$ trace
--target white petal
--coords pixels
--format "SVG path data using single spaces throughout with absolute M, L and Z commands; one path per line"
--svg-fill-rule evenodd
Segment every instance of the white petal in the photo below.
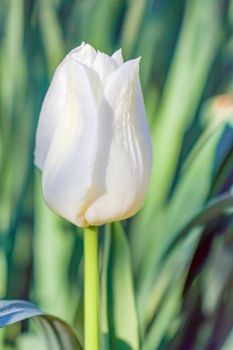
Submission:
M 96 50 L 90 45 L 83 42 L 80 46 L 72 50 L 69 54 L 73 59 L 90 67 L 92 67 L 97 54 Z
M 43 191 L 46 202 L 53 210 L 68 220 L 80 226 L 88 225 L 85 219 L 85 212 L 95 194 L 96 190 L 93 181 L 93 173 L 95 165 L 98 141 L 98 118 L 95 100 L 92 91 L 89 74 L 85 67 L 76 62 L 72 61 L 69 65 L 69 69 L 66 104 L 64 113 L 55 132 L 46 161 L 43 173 Z
M 111 57 L 115 60 L 118 65 L 118 66 L 122 64 L 124 62 L 122 54 L 122 49 L 118 49 L 120 50 L 115 51 L 113 55 Z
M 98 74 L 103 84 L 105 84 L 106 80 L 111 73 L 115 71 L 118 67 L 118 66 L 115 60 L 109 56 L 101 52 L 98 52 L 96 57 L 95 60 L 94 65 L 93 67 Z
M 66 95 L 67 82 L 66 75 L 67 77 L 66 66 L 66 57 L 62 62 L 57 68 L 55 72 L 51 83 L 44 100 L 40 114 L 38 126 L 36 136 L 35 159 L 35 164 L 43 171 L 45 161 L 55 129 L 60 117 L 64 112 L 65 99 Z
M 110 104 L 114 109 L 119 107 L 119 103 L 126 103 L 125 99 L 127 95 L 130 95 L 135 92 L 135 84 L 136 80 L 139 80 L 139 66 L 140 58 L 130 60 L 124 63 L 114 72 L 108 77 L 108 80 L 105 86 L 105 95 Z
M 64 109 L 67 92 L 67 67 L 71 59 L 77 62 L 85 61 L 86 66 L 92 65 L 97 54 L 95 50 L 89 44 L 82 43 L 80 46 L 72 50 L 65 58 L 57 68 L 43 102 L 39 118 L 39 121 L 36 136 L 35 159 L 35 163 L 37 167 L 43 170 L 46 158 L 54 133 L 55 129 L 60 118 L 64 113 Z M 102 88 L 98 77 L 94 71 L 89 71 L 93 93 L 98 100 L 102 95 Z M 80 81 L 80 79 L 77 75 L 77 80 Z
M 117 51 L 112 57 L 96 51 L 89 44 L 83 44 L 69 53 L 56 71 L 42 107 L 37 134 L 35 157 L 35 162 L 43 171 L 43 191 L 46 202 L 57 213 L 78 226 L 97 225 L 126 218 L 137 212 L 142 206 L 150 175 L 152 158 L 150 139 L 146 119 L 142 94 L 138 75 L 139 65 L 139 60 L 133 60 L 123 63 L 121 51 Z
M 115 113 L 114 124 L 110 137 L 112 140 L 109 151 L 107 168 L 105 178 L 105 184 L 106 190 L 98 199 L 91 204 L 86 213 L 86 219 L 92 225 L 98 225 L 107 222 L 124 219 L 133 215 L 140 209 L 143 204 L 146 188 L 147 190 L 151 170 L 152 160 L 152 150 L 146 118 L 142 94 L 139 82 L 138 71 L 139 60 L 134 60 L 125 63 L 115 72 L 111 75 L 107 83 L 105 91 L 105 95 Z

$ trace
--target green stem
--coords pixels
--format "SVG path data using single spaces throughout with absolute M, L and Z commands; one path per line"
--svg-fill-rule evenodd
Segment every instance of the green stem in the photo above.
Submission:
M 98 231 L 96 227 L 89 227 L 84 229 L 84 327 L 84 338 L 85 350 L 100 350 L 99 341 L 99 284 L 98 261 Z

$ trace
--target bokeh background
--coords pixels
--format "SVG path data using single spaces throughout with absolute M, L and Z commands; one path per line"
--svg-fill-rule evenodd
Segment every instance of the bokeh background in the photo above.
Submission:
M 232 192 L 233 176 L 233 0 L 7 0 L 1 0 L 0 5 L 0 298 L 33 300 L 46 313 L 58 316 L 71 325 L 82 344 L 83 338 L 83 249 L 82 232 L 52 213 L 44 204 L 41 192 L 41 175 L 33 165 L 35 131 L 42 101 L 56 66 L 68 51 L 84 41 L 109 54 L 122 46 L 124 59 L 141 56 L 141 79 L 154 149 L 154 165 L 150 188 L 144 208 L 136 217 L 121 224 L 101 228 L 100 237 L 101 331 L 101 350 L 233 350 L 233 196 Z M 43 330 L 38 331 L 32 321 L 11 326 L 0 331 L 0 349 L 11 350 L 70 349 L 59 345 L 59 331 L 57 345 L 48 345 L 48 337 Z

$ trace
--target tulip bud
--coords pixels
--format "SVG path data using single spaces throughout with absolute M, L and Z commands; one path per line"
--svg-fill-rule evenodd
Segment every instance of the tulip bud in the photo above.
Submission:
M 152 150 L 139 78 L 139 59 L 123 62 L 120 49 L 110 56 L 98 51 L 87 44 L 83 43 L 68 54 L 57 68 L 43 103 L 40 115 L 36 138 L 35 163 L 42 171 L 42 186 L 44 197 L 49 207 L 66 219 L 79 226 L 99 225 L 113 221 L 125 219 L 135 214 L 142 206 L 150 177 L 152 161 Z

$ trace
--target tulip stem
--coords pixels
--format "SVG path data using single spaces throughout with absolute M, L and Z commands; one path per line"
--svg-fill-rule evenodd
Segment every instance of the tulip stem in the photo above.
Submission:
M 98 229 L 95 227 L 89 227 L 84 229 L 84 327 L 84 340 L 85 350 L 100 350 L 99 341 L 99 280 L 98 257 Z

